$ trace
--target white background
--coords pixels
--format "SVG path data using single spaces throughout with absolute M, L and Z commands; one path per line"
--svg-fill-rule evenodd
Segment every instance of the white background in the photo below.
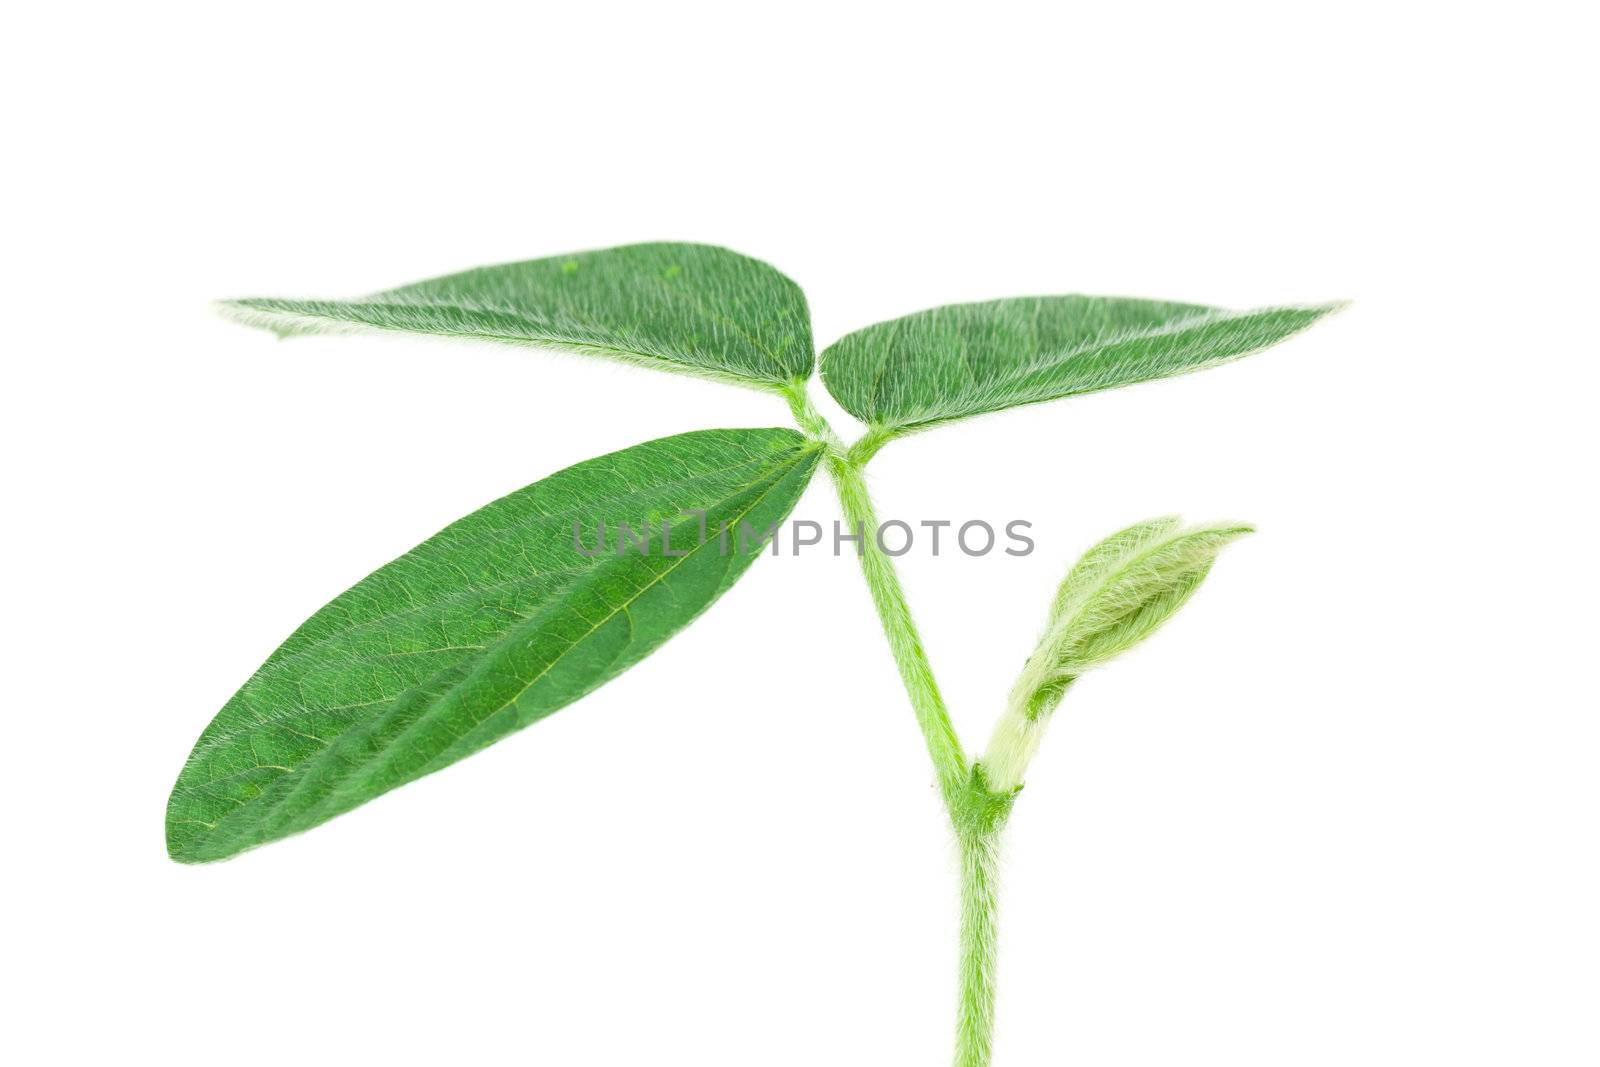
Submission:
M 632 672 L 521 736 L 306 835 L 213 867 L 178 867 L 163 856 L 162 806 L 192 740 L 235 687 L 312 608 L 455 517 L 571 462 L 653 437 L 706 426 L 782 424 L 782 405 L 754 392 L 525 351 L 380 338 L 276 340 L 214 318 L 206 301 L 232 295 L 353 295 L 468 266 L 656 238 L 717 242 L 769 260 L 806 287 L 820 344 L 861 325 L 939 303 L 1053 291 L 1131 294 L 1235 306 L 1351 298 L 1352 309 L 1271 353 L 1197 376 L 986 418 L 890 445 L 871 470 L 886 517 L 1031 519 L 1040 548 L 1028 559 L 907 556 L 904 577 L 964 737 L 980 746 L 1067 562 L 1105 532 L 1155 513 L 1252 519 L 1262 532 L 1228 552 L 1200 596 L 1150 644 L 1073 690 L 1037 763 L 1007 841 L 998 1065 L 1590 1065 L 1600 1062 L 1595 655 L 1595 76 L 1577 4 L 775 6 L 93 5 L 12 12 L 5 35 L 6 497 L 4 1056 L 10 1063 L 926 1065 L 948 1058 L 955 929 L 952 857 L 920 742 L 851 559 L 765 560 L 700 622 Z M 831 522 L 837 506 L 819 480 L 796 515 Z

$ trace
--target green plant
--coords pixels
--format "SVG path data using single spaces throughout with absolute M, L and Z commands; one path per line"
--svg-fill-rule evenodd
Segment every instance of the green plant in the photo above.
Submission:
M 997 842 L 1050 716 L 1074 680 L 1145 638 L 1193 594 L 1223 546 L 1249 531 L 1239 524 L 1183 528 L 1171 518 L 1137 524 L 1098 543 L 1068 573 L 982 758 L 969 759 L 955 733 L 890 557 L 883 549 L 862 468 L 888 441 L 956 419 L 1198 370 L 1262 349 L 1309 326 L 1333 306 L 1273 308 L 1246 312 L 1141 300 L 1071 296 L 1016 299 L 938 308 L 855 331 L 821 353 L 821 376 L 828 390 L 866 431 L 847 447 L 813 406 L 806 391 L 815 360 L 805 299 L 796 284 L 765 264 L 715 247 L 652 243 L 474 270 L 347 301 L 252 299 L 224 302 L 226 314 L 281 334 L 376 329 L 566 349 L 763 390 L 786 401 L 800 429 L 711 429 L 655 440 L 572 466 L 477 510 L 370 575 L 314 614 L 272 654 L 203 731 L 174 787 L 165 817 L 168 852 L 178 862 L 210 862 L 306 829 L 463 757 L 567 705 L 637 662 L 694 619 L 745 571 L 819 468 L 827 468 L 857 542 L 861 568 L 928 750 L 961 855 L 961 981 L 956 1064 L 987 1065 L 993 1019 Z M 615 550 L 582 541 L 585 526 L 602 537 L 608 526 L 619 533 Z

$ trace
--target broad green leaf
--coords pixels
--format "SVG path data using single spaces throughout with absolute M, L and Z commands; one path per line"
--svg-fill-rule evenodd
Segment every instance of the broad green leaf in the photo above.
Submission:
M 1166 517 L 1137 524 L 1107 538 L 1086 553 L 1071 570 L 1055 596 L 1046 630 L 1013 690 L 1012 704 L 1024 708 L 1030 720 L 1053 709 L 1067 688 L 1084 672 L 1107 662 L 1144 640 L 1177 611 L 1202 583 L 1221 548 L 1252 531 L 1248 525 L 1215 524 L 1183 529 L 1176 518 Z
M 1338 305 L 1271 308 L 1239 312 L 1196 305 L 1088 296 L 1060 296 L 1010 299 L 939 307 L 857 330 L 829 346 L 822 355 L 821 373 L 828 390 L 848 412 L 888 436 L 951 420 L 1180 374 L 1213 366 L 1268 347 L 1311 325 Z
M 721 248 L 695 244 L 655 243 L 579 253 L 465 271 L 352 300 L 242 299 L 221 302 L 226 315 L 285 335 L 370 329 L 483 340 L 584 352 L 637 365 L 763 388 L 773 388 L 809 378 L 815 363 L 808 312 L 801 288 L 769 265 Z
M 575 465 L 475 511 L 372 574 L 318 611 L 284 643 L 226 704 L 199 738 L 169 800 L 166 825 L 169 854 L 183 863 L 215 860 L 306 829 L 472 753 L 576 700 L 643 658 L 706 609 L 752 563 L 769 528 L 785 519 L 817 466 L 820 451 L 792 429 L 705 430 L 656 440 Z M 605 551 L 597 553 L 601 523 L 606 527 Z

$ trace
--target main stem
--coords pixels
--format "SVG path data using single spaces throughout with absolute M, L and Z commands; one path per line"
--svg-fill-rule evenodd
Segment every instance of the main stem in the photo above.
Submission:
M 960 839 L 961 877 L 960 982 L 955 1062 L 956 1067 L 988 1067 L 991 1061 L 994 1012 L 997 933 L 997 853 L 999 828 L 991 832 L 962 835 Z
M 970 767 L 951 721 L 892 561 L 877 542 L 878 520 L 859 467 L 844 456 L 831 452 L 827 462 L 852 534 L 860 535 L 860 564 L 891 651 L 921 729 L 946 808 L 953 814 L 962 806 L 969 785 Z
M 877 542 L 878 520 L 860 468 L 882 443 L 870 433 L 856 448 L 847 450 L 805 394 L 804 382 L 785 393 L 800 427 L 827 447 L 827 464 L 851 532 L 860 536 L 860 565 L 892 654 L 911 703 L 933 765 L 941 795 L 959 843 L 961 867 L 961 953 L 955 1067 L 987 1067 L 991 1064 L 995 985 L 998 839 L 1011 806 L 1012 794 L 995 794 L 987 788 L 981 768 L 969 763 L 951 721 L 891 558 Z

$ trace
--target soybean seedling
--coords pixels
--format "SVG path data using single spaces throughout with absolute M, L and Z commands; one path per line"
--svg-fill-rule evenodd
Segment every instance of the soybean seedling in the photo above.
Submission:
M 1189 304 L 1083 296 L 1022 298 L 940 307 L 861 329 L 827 347 L 819 360 L 823 385 L 865 431 L 847 446 L 812 404 L 807 387 L 817 365 L 805 299 L 797 284 L 766 264 L 713 246 L 650 243 L 473 270 L 349 300 L 240 299 L 222 303 L 225 314 L 283 335 L 360 330 L 392 331 L 567 350 L 765 391 L 787 402 L 798 429 L 705 429 L 643 443 L 566 468 L 471 513 L 368 576 L 310 616 L 230 699 L 201 734 L 175 784 L 166 813 L 167 851 L 181 863 L 215 861 L 307 829 L 477 751 L 580 698 L 640 660 L 693 620 L 746 571 L 818 470 L 827 470 L 858 544 L 861 570 L 920 728 L 960 851 L 961 916 L 956 1067 L 989 1065 L 995 992 L 996 846 L 1044 731 L 1075 680 L 1149 636 L 1195 592 L 1223 547 L 1249 531 L 1238 523 L 1184 527 L 1172 517 L 1144 522 L 1110 536 L 1083 555 L 1053 595 L 1042 636 L 1009 695 L 985 753 L 970 758 L 956 734 L 890 556 L 883 549 L 863 467 L 891 441 L 975 415 L 1201 370 L 1260 350 L 1307 328 L 1333 305 L 1231 311 Z M 617 532 L 618 551 L 598 551 L 581 537 L 587 525 L 591 542 L 607 528 Z

